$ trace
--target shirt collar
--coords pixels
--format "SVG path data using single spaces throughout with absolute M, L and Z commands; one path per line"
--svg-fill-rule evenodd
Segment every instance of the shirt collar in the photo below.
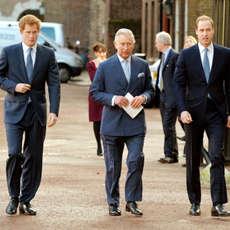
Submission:
M 198 42 L 198 46 L 201 54 L 205 49 L 205 47 L 203 46 Z M 213 52 L 213 43 L 212 43 L 207 47 L 210 52 Z
M 125 60 L 117 53 L 118 58 L 120 62 L 123 62 Z M 131 63 L 131 55 L 127 58 L 129 59 L 125 59 L 130 63 Z
M 26 51 L 27 53 L 30 47 L 28 47 L 23 41 L 22 44 L 23 50 L 26 54 Z M 36 54 L 37 47 L 37 43 L 34 43 L 36 44 L 32 47 L 31 47 Z
M 167 56 L 171 49 L 171 45 L 164 53 L 165 57 Z

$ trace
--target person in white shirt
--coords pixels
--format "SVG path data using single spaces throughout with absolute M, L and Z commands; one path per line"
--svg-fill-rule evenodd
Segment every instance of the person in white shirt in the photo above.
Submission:
M 59 109 L 60 99 L 60 83 L 58 67 L 53 49 L 37 44 L 38 35 L 41 27 L 40 20 L 32 15 L 26 15 L 20 19 L 19 24 L 23 42 L 15 45 L 4 47 L 0 56 L 0 88 L 7 92 L 5 99 L 4 110 L 4 118 L 8 148 L 8 157 L 6 165 L 6 171 L 8 190 L 11 199 L 6 209 L 6 213 L 10 215 L 16 215 L 19 203 L 19 212 L 23 214 L 36 215 L 36 211 L 32 207 L 30 202 L 35 195 L 40 185 L 42 172 L 42 165 L 43 147 L 46 131 L 46 126 L 51 127 L 56 124 Z M 50 111 L 47 119 L 45 82 L 48 86 L 50 103 Z M 23 145 L 23 136 L 25 137 Z
M 217 45 L 212 42 L 214 31 L 213 20 L 209 17 L 204 15 L 199 17 L 196 22 L 196 32 L 199 42 L 195 45 L 181 51 L 177 62 L 174 77 L 174 88 L 178 110 L 181 120 L 184 124 L 186 136 L 186 158 L 187 180 L 187 191 L 191 207 L 188 214 L 198 217 L 201 213 L 200 207 L 201 197 L 200 172 L 199 174 L 200 156 L 204 130 L 206 131 L 209 141 L 209 156 L 211 163 L 210 173 L 211 177 L 210 181 L 211 185 L 211 196 L 213 205 L 211 212 L 211 216 L 230 216 L 229 212 L 224 210 L 223 204 L 227 202 L 227 195 L 225 178 L 224 173 L 224 158 L 223 154 L 224 146 L 224 139 L 226 127 L 230 128 L 230 117 L 227 112 L 227 107 L 230 108 L 230 49 Z

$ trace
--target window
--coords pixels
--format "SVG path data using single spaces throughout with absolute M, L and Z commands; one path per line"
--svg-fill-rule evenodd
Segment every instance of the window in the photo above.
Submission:
M 47 36 L 55 41 L 55 31 L 53 27 L 43 27 L 42 26 L 41 31 L 47 35 Z

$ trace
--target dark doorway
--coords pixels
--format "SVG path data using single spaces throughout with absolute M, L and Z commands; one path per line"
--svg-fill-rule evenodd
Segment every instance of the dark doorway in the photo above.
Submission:
M 19 21 L 22 17 L 28 14 L 31 14 L 35 16 L 41 20 L 42 22 L 44 19 L 44 15 L 40 15 L 40 14 L 39 10 L 27 10 L 23 12 L 22 12 L 18 18 L 17 20 Z

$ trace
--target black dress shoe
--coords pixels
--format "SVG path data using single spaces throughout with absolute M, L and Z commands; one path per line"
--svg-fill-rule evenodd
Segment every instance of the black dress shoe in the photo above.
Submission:
M 177 136 L 177 140 L 178 139 L 182 141 L 185 141 L 185 135 L 181 137 Z
M 19 209 L 20 214 L 21 214 L 36 215 L 36 211 L 35 210 L 31 208 L 31 204 L 29 203 L 27 204 L 20 204 Z
M 136 202 L 127 202 L 126 207 L 126 211 L 130 212 L 135 215 L 139 215 L 137 216 L 143 215 L 142 211 L 138 209 Z
M 119 207 L 116 207 L 112 205 L 110 205 L 109 208 L 109 215 L 114 216 L 120 216 L 121 215 L 121 211 L 120 211 Z
M 198 216 L 201 214 L 200 207 L 200 205 L 193 203 L 189 211 L 189 215 Z
M 212 207 L 211 212 L 211 216 L 219 216 L 223 217 L 230 216 L 230 213 L 227 211 L 225 211 L 222 204 L 218 204 L 218 205 Z
M 173 163 L 178 163 L 179 162 L 177 157 L 174 157 L 173 159 Z
M 11 199 L 7 207 L 6 208 L 6 213 L 9 215 L 15 215 L 17 212 L 18 205 L 19 203 L 18 199 Z
M 168 164 L 174 163 L 174 159 L 170 157 L 163 157 L 165 158 L 160 158 L 158 161 L 158 162 L 163 163 L 170 163 Z
M 97 150 L 97 155 L 99 156 L 103 156 L 101 147 L 98 147 Z

